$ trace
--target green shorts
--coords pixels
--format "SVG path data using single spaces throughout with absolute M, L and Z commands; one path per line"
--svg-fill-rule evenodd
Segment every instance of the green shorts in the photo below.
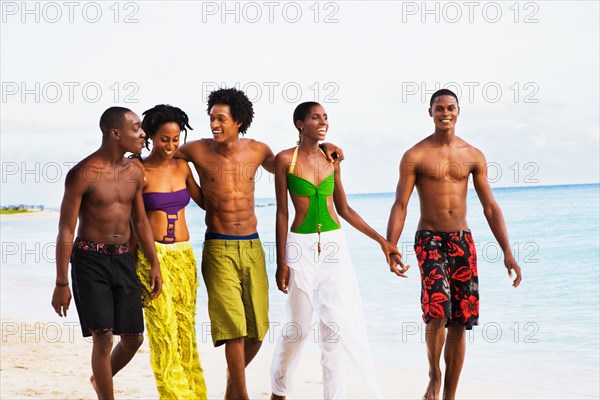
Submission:
M 269 329 L 268 312 L 268 280 L 266 271 L 265 254 L 260 239 L 242 240 L 212 239 L 204 242 L 202 262 L 202 272 L 208 295 L 208 305 L 212 338 L 215 347 L 223 344 L 226 340 L 244 337 L 254 338 L 262 341 Z

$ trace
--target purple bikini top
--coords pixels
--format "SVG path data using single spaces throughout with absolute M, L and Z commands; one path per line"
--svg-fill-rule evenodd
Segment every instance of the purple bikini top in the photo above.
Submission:
M 173 192 L 151 192 L 142 194 L 146 211 L 162 211 L 166 213 L 168 225 L 167 226 L 167 232 L 161 242 L 164 243 L 172 243 L 176 241 L 175 232 L 175 223 L 178 219 L 178 212 L 189 204 L 191 198 L 188 190 L 186 188 Z

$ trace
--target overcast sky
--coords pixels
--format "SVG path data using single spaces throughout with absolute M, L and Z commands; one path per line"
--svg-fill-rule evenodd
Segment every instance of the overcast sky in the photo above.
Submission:
M 100 146 L 99 118 L 104 109 L 117 103 L 140 113 L 156 104 L 169 103 L 187 111 L 193 128 L 187 140 L 211 136 L 206 109 L 206 94 L 219 86 L 236 86 L 245 90 L 255 105 L 255 119 L 246 136 L 268 143 L 275 152 L 295 145 L 296 133 L 291 121 L 293 109 L 301 101 L 316 100 L 323 104 L 331 119 L 328 140 L 342 146 L 346 155 L 342 170 L 347 193 L 394 192 L 399 161 L 405 150 L 434 130 L 427 112 L 429 97 L 434 90 L 445 85 L 459 93 L 461 106 L 457 134 L 484 152 L 489 164 L 492 187 L 586 183 L 599 182 L 599 36 L 599 5 L 598 1 L 468 2 L 335 1 L 331 2 L 173 2 L 151 1 L 119 2 L 1 2 L 1 68 L 2 94 L 1 113 L 2 205 L 21 203 L 59 206 L 67 169 Z M 273 179 L 263 172 L 257 186 L 257 198 L 274 196 Z

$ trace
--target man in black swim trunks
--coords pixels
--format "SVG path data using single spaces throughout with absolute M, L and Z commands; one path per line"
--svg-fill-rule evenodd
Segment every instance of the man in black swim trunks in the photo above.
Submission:
M 72 264 L 73 291 L 83 335 L 93 337 L 92 363 L 93 374 L 90 379 L 99 399 L 113 399 L 113 376 L 130 361 L 143 341 L 143 320 L 140 285 L 135 272 L 133 257 L 129 250 L 130 226 L 134 227 L 139 241 L 152 267 L 151 274 L 152 299 L 161 293 L 162 281 L 152 232 L 144 210 L 142 195 L 143 173 L 131 160 L 123 158 L 125 152 L 141 153 L 145 136 L 139 117 L 129 109 L 118 107 L 111 107 L 104 112 L 100 120 L 100 127 L 103 135 L 101 147 L 70 170 L 66 178 L 65 191 L 61 206 L 56 256 L 57 273 L 52 305 L 59 316 L 66 316 L 71 298 L 68 275 L 69 258 Z M 121 341 L 112 350 L 113 334 L 121 335 Z M 79 219 L 77 237 L 74 242 L 74 230 Z
M 511 253 L 507 231 L 501 210 L 495 201 L 487 179 L 486 160 L 482 152 L 455 135 L 455 127 L 459 112 L 458 98 L 450 90 L 442 89 L 432 95 L 429 111 L 435 126 L 434 133 L 416 144 L 404 154 L 400 164 L 400 178 L 397 186 L 396 197 L 388 223 L 387 238 L 393 245 L 398 242 L 404 226 L 409 198 L 415 186 L 419 195 L 421 215 L 415 239 L 415 249 L 421 274 L 423 320 L 427 323 L 425 337 L 428 356 L 430 381 L 424 399 L 437 399 L 442 385 L 442 378 L 439 364 L 443 347 L 446 369 L 443 384 L 443 399 L 454 399 L 465 355 L 466 340 L 465 329 L 469 329 L 478 324 L 479 308 L 478 279 L 475 246 L 466 220 L 468 179 L 472 173 L 474 186 L 484 209 L 484 213 L 490 227 L 504 254 L 504 262 L 509 275 L 514 271 L 516 275 L 512 286 L 517 287 L 521 281 L 521 270 Z M 400 265 L 401 261 L 398 256 L 395 261 Z

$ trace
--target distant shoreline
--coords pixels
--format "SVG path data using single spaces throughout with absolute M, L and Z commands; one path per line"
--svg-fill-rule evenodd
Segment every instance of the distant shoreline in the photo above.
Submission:
M 511 190 L 528 189 L 537 189 L 566 187 L 595 186 L 600 185 L 599 181 L 594 183 L 553 184 L 549 185 L 532 185 L 492 187 L 492 190 L 497 191 Z M 379 196 L 383 195 L 394 196 L 396 192 L 376 192 L 370 193 L 365 192 L 363 193 L 346 193 L 350 197 L 358 197 Z M 274 206 L 275 197 L 256 197 L 256 207 L 263 207 Z M 44 211 L 34 211 L 27 213 L 20 213 L 15 215 L 38 214 L 45 213 L 46 211 L 50 211 L 50 213 L 58 213 L 60 206 L 50 206 L 44 207 Z M 8 215 L 13 215 L 15 214 L 0 214 L 3 218 Z M 469 190 L 475 190 L 470 185 Z
M 31 212 L 34 212 L 27 209 L 1 209 L 0 211 L 0 215 L 6 215 L 19 214 Z
M 24 212 L 8 213 L 0 213 L 0 220 L 4 221 L 7 220 L 14 220 L 23 219 L 38 218 L 54 216 L 58 216 L 59 212 L 52 210 L 45 209 L 38 211 L 24 210 Z
M 575 187 L 588 186 L 600 186 L 600 181 L 595 183 L 584 183 L 564 184 L 542 185 L 532 185 L 492 187 L 492 191 L 505 191 L 527 189 L 533 189 L 538 190 L 553 188 Z M 364 193 L 347 193 L 348 198 L 360 198 L 382 196 L 395 197 L 395 192 L 366 192 Z M 267 206 L 266 202 L 273 201 L 275 197 L 256 197 L 257 202 L 262 201 L 261 207 Z M 471 185 L 468 191 L 473 191 L 475 190 Z M 413 193 L 416 197 L 416 189 Z

